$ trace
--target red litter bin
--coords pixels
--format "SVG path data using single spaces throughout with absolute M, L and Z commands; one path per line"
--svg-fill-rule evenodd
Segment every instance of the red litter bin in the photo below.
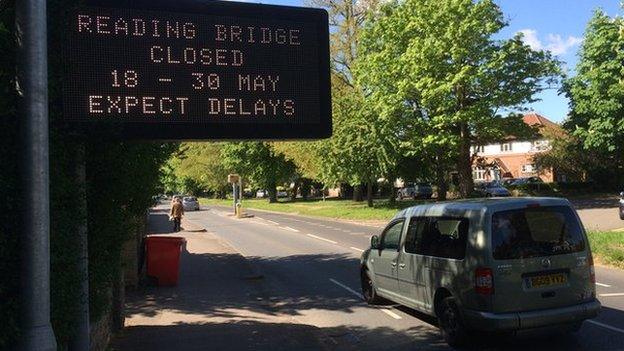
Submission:
M 181 246 L 186 242 L 185 238 L 178 237 L 150 236 L 145 239 L 146 251 L 146 255 L 147 275 L 156 278 L 158 286 L 172 286 L 177 285 L 178 281 Z

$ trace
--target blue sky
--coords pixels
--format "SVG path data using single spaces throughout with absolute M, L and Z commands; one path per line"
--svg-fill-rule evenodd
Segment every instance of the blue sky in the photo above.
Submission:
M 534 48 L 549 50 L 565 63 L 569 74 L 573 75 L 577 59 L 577 55 L 586 24 L 596 8 L 601 8 L 612 17 L 620 13 L 619 0 L 494 0 L 501 8 L 510 25 L 500 33 L 502 38 L 507 38 L 522 30 L 525 35 L 525 41 Z M 554 89 L 542 92 L 538 97 L 543 101 L 537 102 L 528 107 L 550 119 L 557 122 L 564 120 L 568 112 L 568 102 L 565 97 L 558 95 L 557 91 Z M 305 6 L 305 0 L 286 0 L 254 1 L 249 2 L 260 2 L 270 4 Z

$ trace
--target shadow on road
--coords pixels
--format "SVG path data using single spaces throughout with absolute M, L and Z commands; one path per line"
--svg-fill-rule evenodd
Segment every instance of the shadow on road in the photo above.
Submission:
M 148 234 L 168 234 L 172 232 L 173 227 L 173 223 L 169 221 L 169 211 L 165 209 L 152 209 L 150 215 L 148 230 Z
M 370 308 L 357 298 L 338 290 L 316 285 L 315 281 L 302 279 L 301 284 L 288 291 L 273 291 L 264 284 L 264 279 L 253 267 L 260 265 L 285 265 L 293 267 L 314 267 L 314 271 L 325 265 L 352 269 L 358 260 L 346 255 L 300 255 L 284 257 L 243 257 L 237 254 L 194 254 L 184 250 L 181 264 L 194 266 L 195 270 L 182 270 L 179 287 L 169 288 L 146 288 L 128 296 L 127 316 L 155 317 L 163 310 L 186 316 L 193 315 L 198 323 L 176 322 L 174 315 L 171 326 L 143 325 L 126 328 L 124 334 L 131 337 L 120 338 L 113 344 L 116 350 L 204 350 L 208 349 L 229 350 L 379 350 L 391 348 L 401 350 L 449 350 L 448 346 L 442 341 L 436 329 L 420 324 L 404 329 L 385 327 L 366 328 L 360 325 L 344 325 L 322 328 L 299 323 L 292 319 L 311 310 L 338 311 L 345 313 L 354 313 L 358 310 Z M 516 337 L 506 339 L 482 338 L 472 347 L 464 350 L 590 350 L 593 340 L 582 340 L 580 334 L 547 334 L 543 332 L 525 332 Z M 397 307 L 402 311 L 431 325 L 436 325 L 435 319 L 405 307 Z M 624 340 L 614 332 L 611 348 L 595 348 L 602 350 L 618 350 Z M 269 316 L 286 316 L 292 323 L 274 323 Z M 609 314 L 611 320 L 623 312 L 607 308 L 603 313 Z M 142 339 L 139 349 L 131 340 Z M 279 280 L 279 276 L 270 278 Z M 234 272 L 231 267 L 238 267 Z

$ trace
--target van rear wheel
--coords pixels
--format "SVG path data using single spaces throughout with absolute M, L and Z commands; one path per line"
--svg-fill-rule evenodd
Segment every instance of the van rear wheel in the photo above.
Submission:
M 447 297 L 442 299 L 436 309 L 436 312 L 438 320 L 438 325 L 445 340 L 451 347 L 458 347 L 465 346 L 468 342 L 468 332 L 464 324 L 460 313 L 455 301 L 453 297 Z

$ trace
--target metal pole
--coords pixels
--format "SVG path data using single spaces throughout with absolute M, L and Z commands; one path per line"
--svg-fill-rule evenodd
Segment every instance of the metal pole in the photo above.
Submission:
M 69 350 L 74 351 L 90 350 L 90 331 L 89 308 L 89 286 L 88 263 L 88 234 L 87 213 L 88 209 L 86 189 L 86 171 L 85 148 L 83 143 L 79 142 L 75 149 L 74 161 L 75 163 L 75 174 L 78 185 L 77 194 L 76 198 L 78 202 L 79 212 L 79 224 L 77 230 L 77 235 L 79 255 L 77 267 L 80 277 L 80 284 L 79 299 L 77 302 L 78 307 L 75 312 L 75 327 L 73 336 L 69 343 Z
M 23 195 L 24 203 L 29 205 L 23 208 L 21 244 L 21 329 L 22 335 L 18 347 L 22 350 L 56 350 L 56 343 L 50 320 L 50 265 L 49 242 L 49 156 L 48 133 L 47 58 L 46 0 L 17 0 L 16 5 L 17 79 L 17 91 L 19 99 L 19 117 L 22 122 L 23 133 L 21 138 Z
M 237 202 L 236 189 L 236 182 L 234 182 L 232 183 L 233 189 L 233 206 L 234 214 L 236 215 L 237 212 L 236 207 Z

